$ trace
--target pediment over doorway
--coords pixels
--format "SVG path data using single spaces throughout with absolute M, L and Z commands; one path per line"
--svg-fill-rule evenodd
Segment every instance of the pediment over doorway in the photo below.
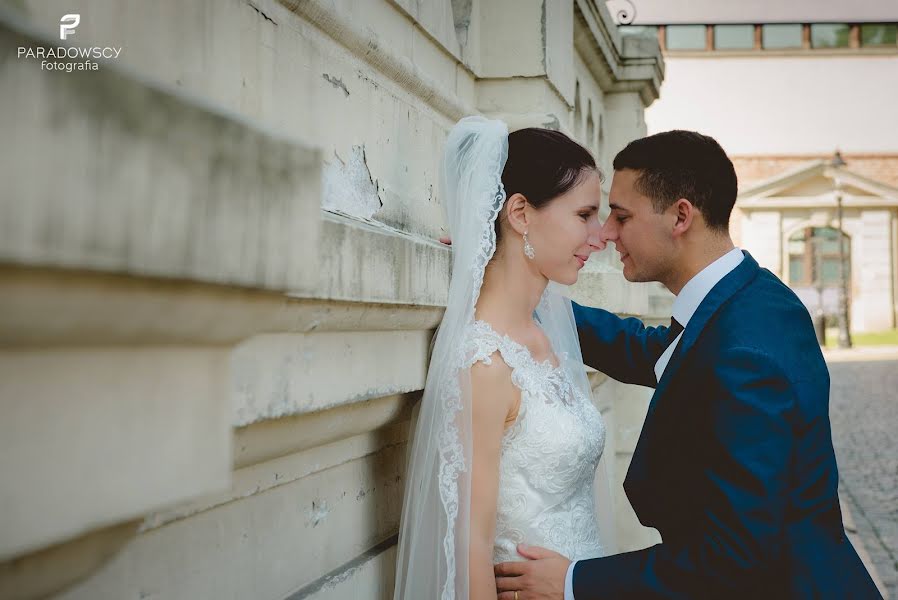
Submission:
M 889 185 L 852 172 L 849 167 L 832 168 L 827 161 L 817 160 L 805 163 L 769 179 L 754 184 L 740 192 L 737 199 L 737 206 L 743 209 L 758 209 L 792 205 L 805 207 L 814 206 L 832 206 L 836 200 L 836 189 L 838 188 L 846 205 L 857 206 L 898 206 L 898 188 Z

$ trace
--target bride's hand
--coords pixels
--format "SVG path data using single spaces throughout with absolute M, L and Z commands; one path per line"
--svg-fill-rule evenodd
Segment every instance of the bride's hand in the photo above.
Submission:
M 437 240 L 442 244 L 451 246 L 452 244 L 451 238 L 447 236 L 442 236 Z
M 518 546 L 518 553 L 529 560 L 522 562 L 508 562 L 495 565 L 494 569 L 499 600 L 563 600 L 566 575 L 571 561 L 562 555 L 544 548 L 526 546 L 522 544 Z

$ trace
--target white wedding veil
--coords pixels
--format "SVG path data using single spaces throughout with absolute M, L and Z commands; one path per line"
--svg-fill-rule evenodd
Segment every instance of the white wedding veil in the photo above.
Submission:
M 415 430 L 411 440 L 398 547 L 394 600 L 468 600 L 468 562 L 472 440 L 470 368 L 474 360 L 466 353 L 465 334 L 474 320 L 475 309 L 486 267 L 496 248 L 494 224 L 506 198 L 501 178 L 508 154 L 508 128 L 503 122 L 476 116 L 462 119 L 447 135 L 442 173 L 442 198 L 452 241 L 453 261 L 446 312 L 437 332 Z M 570 301 L 550 282 L 534 315 L 549 339 L 555 353 L 574 383 L 587 397 L 592 397 L 582 360 Z M 612 534 L 610 493 L 600 492 L 600 531 L 607 540 Z

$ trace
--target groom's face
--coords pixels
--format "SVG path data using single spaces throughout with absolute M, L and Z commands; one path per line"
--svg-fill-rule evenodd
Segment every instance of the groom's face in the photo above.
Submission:
M 638 191 L 635 186 L 639 172 L 631 169 L 615 170 L 609 195 L 610 214 L 602 228 L 602 241 L 614 243 L 623 266 L 623 274 L 628 281 L 635 282 L 664 281 L 666 272 L 673 259 L 674 248 L 671 242 L 671 236 L 663 213 L 657 213 L 653 207 L 651 199 Z

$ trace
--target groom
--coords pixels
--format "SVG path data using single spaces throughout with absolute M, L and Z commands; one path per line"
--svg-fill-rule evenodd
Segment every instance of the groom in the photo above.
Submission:
M 648 327 L 636 319 L 623 319 L 604 310 L 573 305 L 585 363 L 622 382 L 656 388 L 623 487 L 642 524 L 659 530 L 664 542 L 643 550 L 571 563 L 563 556 L 541 548 L 519 547 L 520 554 L 534 560 L 496 565 L 499 600 L 633 598 L 881 598 L 844 532 L 837 493 L 838 477 L 828 414 L 829 376 L 807 311 L 794 293 L 748 254 L 734 247 L 727 226 L 738 190 L 734 166 L 714 139 L 690 131 L 672 131 L 633 141 L 616 156 L 610 196 L 611 215 L 603 226 L 603 238 L 616 244 L 628 282 L 659 281 L 676 295 L 670 327 Z

